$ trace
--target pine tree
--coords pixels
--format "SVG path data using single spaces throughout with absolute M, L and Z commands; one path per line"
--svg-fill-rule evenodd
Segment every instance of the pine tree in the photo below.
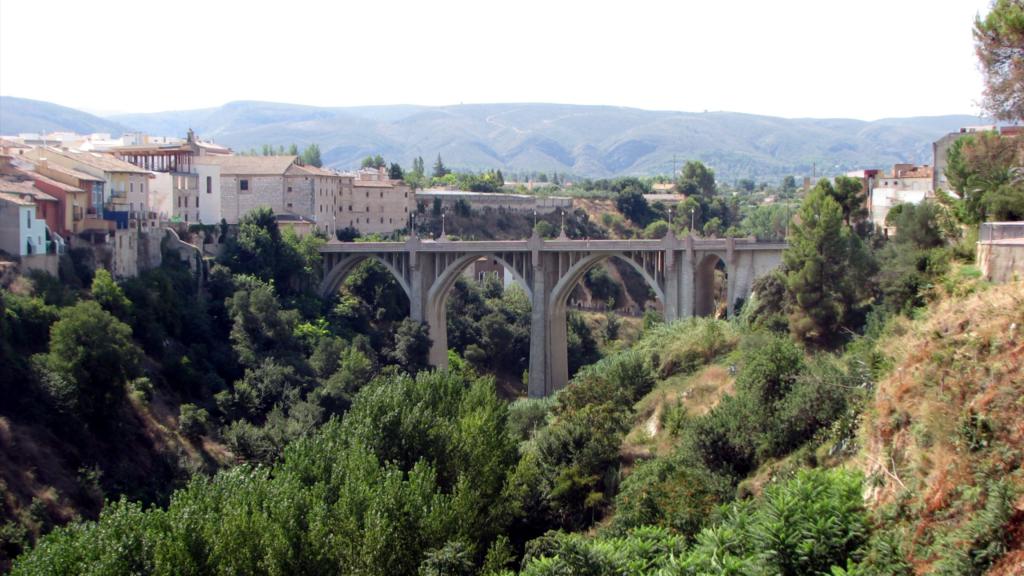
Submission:
M 444 165 L 440 154 L 438 154 L 437 159 L 433 167 L 433 171 L 432 176 L 436 178 L 442 178 L 451 172 Z
M 835 342 L 841 336 L 840 331 L 852 320 L 862 294 L 865 290 L 871 266 L 870 260 L 859 238 L 844 224 L 842 207 L 826 190 L 823 185 L 814 188 L 805 200 L 792 227 L 789 247 L 784 254 L 786 274 L 786 287 L 792 303 L 789 316 L 791 332 L 800 339 L 810 343 L 825 345 Z
M 995 0 L 988 15 L 976 18 L 974 29 L 975 47 L 984 77 L 985 88 L 983 108 L 999 120 L 1018 122 L 1024 120 L 1024 0 Z

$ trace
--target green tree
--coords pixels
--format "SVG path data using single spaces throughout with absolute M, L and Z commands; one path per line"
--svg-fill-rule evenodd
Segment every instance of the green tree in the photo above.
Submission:
M 790 245 L 784 254 L 787 291 L 791 293 L 790 330 L 801 340 L 823 344 L 838 341 L 843 326 L 848 326 L 867 287 L 866 279 L 870 274 L 870 267 L 863 244 L 844 224 L 842 208 L 823 184 L 819 183 L 804 200 L 790 236 Z
M 977 224 L 991 219 L 1000 220 L 1024 220 L 1024 183 L 1015 171 L 1024 147 L 1017 138 L 1004 137 L 994 132 L 982 132 L 960 138 L 952 144 L 947 154 L 946 174 L 952 188 L 952 194 L 939 195 L 940 201 L 952 206 L 960 220 L 967 224 Z
M 299 151 L 297 145 L 293 142 L 289 147 L 287 153 L 288 155 L 297 156 L 299 155 Z
M 321 153 L 319 145 L 315 143 L 312 143 L 303 150 L 302 156 L 302 160 L 305 164 L 317 167 L 322 167 Z
M 983 71 L 985 86 L 983 106 L 995 119 L 1013 122 L 1024 121 L 1024 0 L 994 0 L 990 12 L 983 18 L 979 15 L 975 21 L 974 28 L 975 50 Z
M 302 353 L 300 343 L 295 337 L 295 329 L 299 320 L 299 314 L 293 310 L 282 310 L 272 285 L 251 277 L 241 277 L 238 282 L 239 288 L 225 303 L 232 322 L 230 337 L 241 364 L 246 367 L 257 367 L 264 358 L 276 358 L 284 361 L 296 359 Z
M 647 225 L 644 230 L 643 235 L 645 238 L 654 239 L 660 239 L 665 237 L 669 230 L 669 226 L 667 222 L 663 220 L 657 220 Z
M 784 193 L 791 193 L 795 191 L 797 187 L 795 177 L 791 175 L 786 175 L 783 179 L 781 187 L 781 191 Z
M 688 196 L 699 195 L 707 199 L 712 198 L 716 192 L 715 172 L 699 161 L 688 161 L 684 166 L 676 185 L 677 189 L 682 193 Z
M 450 173 L 450 170 L 445 166 L 443 162 L 440 154 L 438 154 L 437 158 L 433 166 L 432 176 L 435 178 L 442 178 Z
M 409 373 L 414 374 L 428 365 L 428 357 L 431 345 L 428 327 L 423 323 L 407 318 L 398 324 L 396 331 L 394 348 L 390 353 L 391 359 Z
M 855 226 L 867 218 L 867 192 L 861 181 L 855 178 L 844 176 L 835 177 L 835 183 L 829 192 L 842 208 L 844 221 L 847 226 Z M 827 192 L 829 187 L 826 187 Z
M 100 423 L 115 410 L 124 399 L 124 383 L 138 375 L 141 352 L 131 339 L 131 328 L 101 308 L 96 302 L 84 301 L 62 310 L 60 319 L 51 328 L 49 352 L 39 357 L 37 364 L 42 371 L 41 378 L 48 390 L 63 406 L 93 423 Z
M 396 162 L 392 162 L 389 167 L 388 175 L 389 179 L 393 180 L 400 181 L 404 179 L 404 174 L 402 169 L 400 165 Z
M 121 288 L 113 279 L 110 273 L 105 269 L 100 268 L 95 273 L 90 291 L 97 302 L 106 310 L 123 322 L 130 322 L 132 304 Z
M 646 227 L 652 217 L 652 213 L 647 201 L 644 196 L 641 188 L 631 186 L 624 189 L 617 194 L 615 201 L 617 210 L 640 227 Z
M 271 283 L 283 294 L 290 295 L 308 286 L 312 278 L 319 273 L 319 253 L 316 248 L 325 240 L 321 236 L 311 235 L 301 238 L 292 232 L 282 233 L 278 226 L 273 211 L 267 207 L 260 207 L 252 210 L 240 219 L 237 236 L 229 239 L 220 260 L 236 274 L 250 274 Z

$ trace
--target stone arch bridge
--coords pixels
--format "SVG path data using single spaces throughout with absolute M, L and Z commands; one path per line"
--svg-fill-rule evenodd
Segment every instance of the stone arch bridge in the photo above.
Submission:
M 568 380 L 566 308 L 571 291 L 586 272 L 607 258 L 618 257 L 638 271 L 663 305 L 665 321 L 713 313 L 714 269 L 723 265 L 727 276 L 727 302 L 730 315 L 738 302 L 749 297 L 754 280 L 779 266 L 786 243 L 735 239 L 678 238 L 671 234 L 660 240 L 543 240 L 535 235 L 527 241 L 472 241 L 424 240 L 413 235 L 404 242 L 377 242 L 355 243 L 332 240 L 321 248 L 324 272 L 319 292 L 326 298 L 337 291 L 348 274 L 363 260 L 375 259 L 390 271 L 409 298 L 411 318 L 428 324 L 431 340 L 430 363 L 439 367 L 447 364 L 446 300 L 450 290 L 465 269 L 480 258 L 493 258 L 503 265 L 526 292 L 532 304 L 528 392 L 531 397 L 546 396 L 565 386 Z

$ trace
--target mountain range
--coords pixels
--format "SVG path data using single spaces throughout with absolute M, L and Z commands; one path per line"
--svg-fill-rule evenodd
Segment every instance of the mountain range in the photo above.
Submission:
M 984 122 L 975 116 L 956 115 L 875 120 L 784 118 L 729 112 L 695 112 L 655 111 L 619 107 L 552 104 L 474 104 L 433 107 L 406 105 L 355 107 L 321 107 L 237 100 L 215 108 L 98 117 L 48 103 L 0 96 L 0 133 L 10 134 L 24 131 L 59 130 L 119 132 L 118 128 L 158 135 L 182 135 L 191 127 L 201 137 L 243 151 L 264 145 L 319 144 L 325 165 L 345 169 L 357 167 L 364 156 L 379 154 L 408 168 L 416 156 L 422 156 L 429 167 L 439 153 L 448 167 L 475 170 L 499 168 L 508 173 L 536 171 L 591 177 L 667 174 L 688 159 L 699 159 L 710 165 L 724 182 L 746 177 L 768 181 L 787 175 L 829 175 L 860 168 L 884 168 L 899 162 L 932 164 L 932 142 L 950 131 Z

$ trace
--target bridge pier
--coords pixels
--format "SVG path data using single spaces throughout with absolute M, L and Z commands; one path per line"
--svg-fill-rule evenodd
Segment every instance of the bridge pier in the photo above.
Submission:
M 533 267 L 533 282 L 532 291 L 534 296 L 531 303 L 530 355 L 528 373 L 528 396 L 532 398 L 546 396 L 551 393 L 549 373 L 551 373 L 550 358 L 551 347 L 549 326 L 550 320 L 548 309 L 548 302 L 550 298 L 550 290 L 546 280 L 545 270 L 540 261 L 539 253 L 534 252 L 533 256 L 536 263 L 530 263 Z

